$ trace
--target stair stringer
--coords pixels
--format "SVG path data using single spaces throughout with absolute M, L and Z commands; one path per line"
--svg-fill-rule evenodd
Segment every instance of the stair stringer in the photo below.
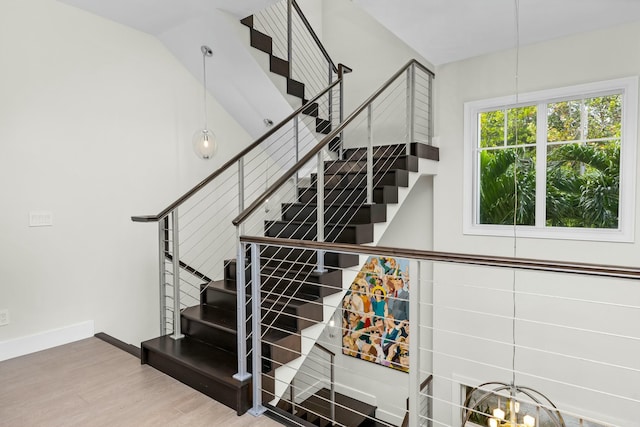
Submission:
M 357 274 L 367 261 L 368 256 L 360 255 L 358 266 L 342 270 L 342 291 L 323 298 L 323 321 L 301 331 L 302 343 L 300 357 L 279 367 L 275 371 L 275 388 L 274 393 L 276 397 L 268 403 L 275 406 L 286 392 L 289 385 L 304 362 L 326 326 L 338 308 Z M 423 175 L 437 175 L 438 162 L 428 159 L 418 158 L 418 172 L 409 172 L 408 187 L 398 187 L 398 204 L 387 204 L 387 222 L 374 224 L 374 237 L 372 243 L 365 244 L 365 246 L 376 246 L 394 219 L 400 208 L 419 179 Z
M 269 79 L 278 92 L 291 108 L 291 113 L 303 105 L 303 100 L 300 98 L 287 92 L 287 77 L 281 75 L 271 71 L 270 66 L 270 56 L 269 54 L 251 46 L 251 28 L 244 25 L 238 22 L 237 27 L 238 34 L 243 40 L 243 45 L 259 67 Z M 307 142 L 303 145 L 310 148 L 322 140 L 326 135 L 316 131 L 315 117 L 311 116 L 306 116 L 303 114 L 299 123 L 299 140 Z M 306 176 L 316 172 L 315 163 L 313 166 L 305 165 L 300 171 L 299 176 Z M 335 154 L 331 153 L 328 149 L 323 149 L 325 159 L 331 159 L 335 158 Z M 317 94 L 317 93 L 308 93 L 305 97 L 312 100 Z M 290 168 L 294 163 L 290 163 L 282 166 L 286 169 Z M 326 120 L 329 117 L 320 117 Z M 313 145 L 309 142 L 313 140 Z

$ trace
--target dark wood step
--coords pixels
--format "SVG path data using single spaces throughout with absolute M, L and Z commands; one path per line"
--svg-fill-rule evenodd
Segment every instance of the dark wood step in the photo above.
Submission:
M 293 79 L 289 78 L 287 80 L 287 93 L 291 95 L 295 96 L 303 100 L 305 99 L 305 87 L 303 83 Z
M 319 115 L 319 104 L 316 102 L 310 103 L 304 102 L 305 106 L 302 110 L 301 112 L 306 115 L 314 117 L 318 117 Z
M 373 164 L 373 168 L 374 172 L 391 170 L 396 169 L 401 169 L 416 172 L 418 171 L 418 157 L 409 155 L 403 155 L 395 157 L 389 158 L 384 157 L 376 160 Z M 325 174 L 362 172 L 366 173 L 367 162 L 364 160 L 337 160 L 329 162 L 325 162 Z
M 253 28 L 253 14 L 242 19 L 240 22 L 244 25 L 250 28 Z
M 282 76 L 288 78 L 290 77 L 289 72 L 290 74 L 289 67 L 289 62 L 286 60 L 277 57 L 270 54 L 270 71 L 274 73 Z
M 327 135 L 331 132 L 332 128 L 332 126 L 331 121 L 316 117 L 316 132 Z
M 237 349 L 237 313 L 226 308 L 201 304 L 201 305 L 188 308 L 182 311 L 181 324 L 183 334 L 229 353 L 235 353 Z M 277 321 L 274 328 L 263 328 L 262 354 L 263 358 L 263 370 L 271 370 L 300 356 L 301 335 L 279 329 Z M 249 322 L 247 328 L 248 333 L 252 330 Z M 252 363 L 249 357 L 248 364 Z M 248 349 L 251 345 L 248 341 Z
M 261 249 L 261 257 L 284 259 L 294 261 L 302 259 L 307 261 L 308 263 L 317 264 L 317 251 L 313 250 L 282 248 L 271 246 Z M 332 252 L 325 252 L 324 257 L 324 262 L 326 267 L 348 268 L 359 265 L 359 259 L 358 255 Z
M 367 182 L 367 177 L 366 172 L 357 172 L 355 173 L 343 173 L 327 175 L 324 177 L 325 181 L 325 188 L 334 188 L 338 189 L 347 188 L 366 188 Z M 388 185 L 403 187 L 408 187 L 408 171 L 399 169 L 395 169 L 387 171 L 374 173 L 373 178 L 374 187 Z M 315 188 L 317 184 L 317 174 L 311 174 L 311 187 Z
M 206 305 L 201 304 L 196 306 L 185 308 L 181 314 L 181 327 L 182 333 L 191 337 L 210 344 L 228 352 L 235 352 L 237 348 L 237 328 L 236 311 L 225 307 Z
M 343 243 L 363 244 L 373 242 L 373 224 L 325 224 L 325 241 Z M 315 240 L 317 236 L 316 232 L 317 228 L 315 223 L 307 223 L 276 221 L 265 221 L 265 235 L 268 237 L 275 237 L 306 240 Z
M 266 401 L 270 399 L 264 399 L 263 405 L 268 409 L 266 415 L 284 425 L 290 427 L 317 427 L 316 425 L 309 422 L 300 418 L 294 416 L 291 412 L 291 406 L 281 399 L 277 405 L 278 406 L 273 406 L 268 403 L 264 403 Z M 281 407 L 285 404 L 285 408 Z
M 340 270 L 328 268 L 326 272 L 319 273 L 316 269 L 315 261 L 311 261 L 310 253 L 306 253 L 310 258 L 297 258 L 293 259 L 281 258 L 287 255 L 283 253 L 277 253 L 275 258 L 261 254 L 261 288 L 264 292 L 277 293 L 289 296 L 301 293 L 318 297 L 324 297 L 342 291 L 342 274 Z M 235 283 L 237 270 L 235 258 L 226 264 L 224 273 L 226 282 L 235 289 Z M 251 272 L 248 260 L 245 271 L 245 279 L 251 278 Z
M 410 152 L 409 154 L 420 158 L 439 161 L 439 148 L 425 144 L 416 142 L 412 142 L 410 145 Z M 376 146 L 372 148 L 374 158 L 398 156 L 399 155 L 406 155 L 406 144 L 393 144 L 389 145 Z M 366 159 L 367 147 L 359 147 L 357 148 L 351 148 L 344 150 L 344 159 Z
M 276 329 L 292 332 L 297 332 L 323 320 L 322 306 L 322 297 L 317 289 L 327 289 L 323 292 L 337 293 L 341 291 L 341 271 L 336 271 L 327 273 L 334 279 L 327 279 L 328 285 L 314 286 L 299 280 L 273 278 L 272 280 L 278 284 L 271 290 L 262 290 L 262 324 L 271 325 Z M 212 287 L 204 292 L 206 303 L 219 308 L 222 314 L 231 312 L 237 303 L 229 297 L 227 292 L 222 290 L 218 287 Z M 227 325 L 234 321 L 229 315 Z M 310 294 L 304 291 L 315 287 Z M 340 274 L 340 283 L 335 279 Z M 246 290 L 248 296 L 250 289 Z
M 272 56 L 272 38 L 265 34 L 252 28 L 250 31 L 250 45 L 255 48 Z
M 174 340 L 167 335 L 141 343 L 142 356 L 141 360 L 143 364 L 147 364 L 184 383 L 210 397 L 237 411 L 238 415 L 245 413 L 251 405 L 251 384 L 249 380 L 241 382 L 232 377 L 237 371 L 237 357 L 235 353 L 227 352 L 188 337 L 178 340 Z
M 354 427 L 363 426 L 371 420 L 375 420 L 375 415 L 376 407 L 340 393 L 335 393 L 335 420 L 337 424 L 349 427 Z M 300 418 L 313 423 L 319 426 L 331 425 L 330 410 L 331 406 L 330 401 L 330 391 L 324 388 L 298 405 L 304 410 L 299 411 Z
M 386 222 L 386 205 L 382 204 L 364 204 L 355 206 L 342 206 L 326 205 L 324 211 L 324 217 L 326 222 L 337 223 L 362 224 Z M 282 217 L 283 221 L 315 222 L 317 218 L 317 205 L 314 203 L 286 203 L 282 205 Z
M 355 189 L 332 189 L 325 192 L 324 196 L 325 204 L 344 206 L 356 206 L 365 204 L 367 200 L 365 188 L 357 188 Z M 376 204 L 398 203 L 398 186 L 385 186 L 374 188 L 373 195 L 373 202 Z M 315 188 L 308 187 L 299 190 L 298 202 L 303 204 L 310 203 L 315 203 L 317 200 L 317 193 Z

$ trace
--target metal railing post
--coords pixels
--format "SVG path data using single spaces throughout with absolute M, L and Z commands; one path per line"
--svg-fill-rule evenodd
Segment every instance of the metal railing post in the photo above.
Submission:
M 293 119 L 294 140 L 295 148 L 295 162 L 297 163 L 299 160 L 299 117 L 297 114 Z M 294 185 L 297 192 L 299 176 L 297 169 L 294 176 Z
M 238 202 L 239 214 L 244 210 L 244 156 L 238 160 Z
M 183 338 L 184 336 L 181 332 L 181 328 L 180 319 L 181 315 L 180 304 L 180 271 L 179 248 L 178 212 L 176 208 L 171 214 L 172 220 L 172 238 L 173 284 L 173 333 L 170 337 L 176 340 Z
M 367 178 L 367 204 L 373 204 L 373 122 L 372 124 L 373 117 L 373 113 L 372 104 L 367 105 L 367 130 L 368 134 L 367 139 L 366 170 Z
M 323 162 L 322 150 L 317 153 L 317 180 L 316 184 L 317 190 L 317 242 L 324 242 L 325 237 L 324 232 L 325 227 L 324 218 L 324 160 Z M 317 250 L 317 272 L 326 272 L 324 264 L 324 251 L 320 250 Z
M 330 397 L 331 401 L 330 414 L 332 424 L 335 424 L 335 371 L 334 360 L 335 356 L 332 354 L 330 354 Z
M 411 143 L 414 142 L 415 102 L 415 64 L 412 63 L 407 69 L 406 75 L 407 85 L 407 101 L 406 112 L 407 116 L 406 119 L 407 123 L 406 146 L 406 154 L 410 156 L 411 147 Z
M 292 54 L 293 46 L 292 35 L 293 31 L 292 18 L 292 4 L 293 0 L 288 0 L 287 3 L 287 58 L 289 70 L 289 78 L 293 78 Z
M 237 318 L 237 347 L 238 359 L 237 357 L 238 372 L 232 376 L 241 382 L 249 379 L 253 376 L 247 370 L 247 350 L 246 343 L 247 339 L 246 324 L 246 291 L 245 268 L 245 250 L 244 246 L 240 241 L 240 237 L 241 233 L 240 229 L 241 225 L 236 228 L 236 242 L 237 246 L 236 267 Z
M 409 361 L 409 426 L 419 426 L 420 397 L 421 393 L 420 387 L 421 383 L 420 379 L 420 333 L 421 335 L 420 310 L 421 268 L 421 261 L 411 261 L 409 268 L 412 273 L 411 278 L 412 283 L 409 294 L 409 309 L 412 335 L 409 344 L 409 352 L 410 356 Z
M 433 92 L 433 87 L 432 89 L 433 81 L 433 76 L 428 73 L 428 98 L 427 102 L 428 112 L 428 132 L 427 136 L 428 140 L 428 145 L 432 145 L 434 132 L 433 131 L 433 96 L 432 98 Z
M 295 378 L 296 377 L 292 378 L 290 385 L 289 385 L 291 405 L 291 413 L 295 414 L 296 412 L 295 393 L 294 386 L 294 382 Z
M 251 243 L 251 281 L 252 285 L 251 290 L 252 312 L 252 348 L 253 356 L 252 360 L 253 364 L 253 379 L 252 383 L 253 389 L 253 406 L 248 412 L 255 416 L 259 416 L 265 412 L 266 408 L 262 406 L 262 375 L 261 334 L 261 321 L 262 317 L 261 308 L 260 255 L 259 250 L 259 244 Z
M 333 126 L 333 93 L 333 89 L 331 89 L 328 94 L 328 119 L 329 123 Z M 333 70 L 332 65 L 329 61 L 328 64 L 328 86 L 330 86 L 333 82 Z
M 340 80 L 339 87 L 339 120 L 342 124 L 344 117 L 344 81 L 342 69 L 339 75 Z M 344 134 L 342 130 L 339 135 L 339 159 L 342 160 L 344 159 L 343 149 L 343 138 Z
M 160 312 L 160 335 L 162 336 L 166 335 L 166 319 L 167 315 L 166 296 L 166 274 L 165 263 L 166 255 L 165 255 L 167 248 L 166 248 L 168 236 L 166 234 L 168 231 L 168 219 L 166 216 L 164 219 L 158 222 L 159 234 L 159 283 L 160 287 L 159 290 L 160 306 L 159 304 Z

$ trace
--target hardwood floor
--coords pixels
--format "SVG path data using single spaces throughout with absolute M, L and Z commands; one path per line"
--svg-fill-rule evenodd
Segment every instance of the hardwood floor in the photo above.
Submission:
M 146 365 L 141 365 L 139 359 L 97 338 L 84 340 L 6 361 L 0 362 L 0 427 L 39 427 L 76 426 L 80 427 L 175 426 L 185 426 L 276 427 L 280 424 L 264 416 L 257 418 L 247 414 L 239 418 L 234 411 L 164 374 Z

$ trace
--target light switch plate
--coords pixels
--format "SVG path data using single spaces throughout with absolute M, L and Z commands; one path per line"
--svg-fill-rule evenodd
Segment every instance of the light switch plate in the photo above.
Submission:
M 52 212 L 48 211 L 30 211 L 29 214 L 29 226 L 32 227 L 53 226 L 53 216 Z
M 0 309 L 0 326 L 6 325 L 9 324 L 9 310 L 7 309 Z

